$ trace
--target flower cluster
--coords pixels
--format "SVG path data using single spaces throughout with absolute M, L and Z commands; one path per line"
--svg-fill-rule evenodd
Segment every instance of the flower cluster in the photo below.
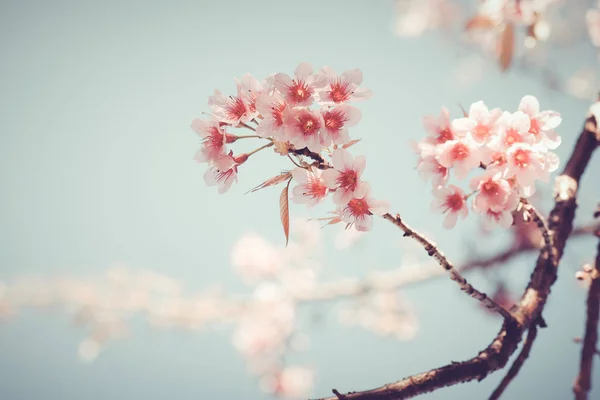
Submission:
M 451 120 L 447 109 L 443 108 L 440 117 L 425 117 L 423 123 L 429 135 L 415 146 L 419 157 L 417 168 L 421 176 L 432 181 L 435 199 L 432 205 L 433 210 L 447 214 L 444 223 L 445 228 L 453 228 L 459 216 L 464 219 L 468 213 L 467 199 L 473 197 L 471 209 L 487 217 L 488 221 L 507 227 L 513 224 L 513 214 L 522 198 L 527 198 L 535 194 L 535 184 L 537 180 L 548 182 L 550 173 L 558 168 L 559 159 L 553 151 L 562 142 L 554 130 L 561 122 L 561 116 L 555 111 L 540 111 L 538 100 L 532 96 L 526 96 L 521 99 L 517 112 L 512 113 L 495 109 L 490 110 L 482 101 L 474 103 L 464 117 Z M 451 170 L 459 181 L 467 178 L 470 173 L 481 169 L 482 173 L 472 178 L 469 183 L 470 192 L 466 194 L 460 187 L 448 184 Z
M 209 167 L 204 176 L 206 183 L 212 186 L 217 185 L 219 193 L 225 193 L 237 179 L 238 168 L 257 152 L 272 146 L 280 156 L 288 157 L 296 168 L 266 181 L 260 188 L 294 180 L 297 184 L 292 190 L 292 201 L 312 206 L 322 201 L 331 193 L 337 208 L 330 222 L 344 222 L 360 231 L 369 230 L 372 224 L 372 214 L 384 214 L 388 210 L 385 202 L 376 200 L 371 196 L 369 184 L 360 179 L 367 163 L 363 155 L 354 157 L 346 149 L 358 141 L 350 139 L 348 128 L 357 124 L 361 118 L 361 111 L 347 103 L 370 98 L 371 91 L 361 87 L 363 73 L 357 69 L 346 71 L 339 75 L 327 66 L 315 73 L 309 64 L 301 63 L 296 69 L 293 77 L 283 73 L 274 74 L 261 81 L 249 74 L 244 75 L 237 83 L 237 95 L 226 96 L 217 91 L 207 100 L 211 111 L 210 120 L 194 119 L 191 127 L 202 137 L 202 147 L 196 152 L 195 161 L 208 163 Z M 251 139 L 263 140 L 265 144 L 248 153 L 236 155 L 226 147 L 239 139 Z M 251 130 L 250 135 L 236 135 L 230 131 L 237 128 Z M 284 203 L 287 209 L 287 196 Z

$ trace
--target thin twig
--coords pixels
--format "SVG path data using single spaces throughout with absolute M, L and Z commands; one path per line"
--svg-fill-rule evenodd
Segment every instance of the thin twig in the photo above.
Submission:
M 499 399 L 502 394 L 507 387 L 516 376 L 519 372 L 522 366 L 528 357 L 534 341 L 537 335 L 537 325 L 533 324 L 530 328 L 522 349 L 504 378 L 502 380 L 499 385 L 490 396 L 489 400 L 495 400 Z
M 430 256 L 436 259 L 440 266 L 449 273 L 451 279 L 459 284 L 460 289 L 470 296 L 479 301 L 483 306 L 500 314 L 507 319 L 513 319 L 511 313 L 491 299 L 484 293 L 474 288 L 458 271 L 447 259 L 445 256 L 435 245 L 422 235 L 412 229 L 402 221 L 400 215 L 393 216 L 387 212 L 383 217 L 398 227 L 404 232 L 403 236 L 412 238 L 420 244 Z

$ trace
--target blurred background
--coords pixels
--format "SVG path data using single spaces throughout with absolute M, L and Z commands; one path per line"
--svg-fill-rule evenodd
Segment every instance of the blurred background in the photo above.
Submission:
M 377 198 L 387 199 L 412 227 L 428 235 L 457 266 L 500 253 L 515 244 L 515 230 L 484 233 L 475 215 L 450 230 L 442 229 L 442 216 L 430 213 L 430 184 L 419 179 L 410 142 L 423 138 L 422 116 L 437 115 L 444 104 L 455 118 L 474 101 L 483 100 L 490 106 L 515 111 L 521 97 L 529 93 L 540 100 L 541 108 L 559 111 L 564 119 L 558 130 L 564 141 L 557 151 L 562 161 L 568 156 L 599 85 L 598 48 L 594 48 L 595 1 L 550 2 L 543 22 L 518 27 L 511 64 L 503 71 L 493 53 L 494 34 L 483 31 L 465 37 L 464 25 L 477 11 L 472 1 L 191 1 L 5 1 L 0 1 L 0 186 L 0 398 L 10 400 L 51 399 L 259 399 L 330 396 L 332 387 L 344 391 L 369 389 L 444 364 L 473 357 L 490 343 L 502 324 L 500 318 L 483 310 L 443 276 L 412 283 L 408 277 L 438 271 L 421 249 L 379 218 L 365 235 L 306 219 L 328 216 L 329 203 L 311 209 L 291 203 L 292 235 L 287 250 L 279 218 L 279 187 L 246 194 L 252 188 L 290 166 L 270 152 L 262 152 L 240 168 L 238 183 L 222 196 L 203 182 L 205 166 L 192 161 L 200 139 L 190 128 L 191 121 L 209 111 L 207 100 L 215 89 L 235 95 L 235 78 L 249 72 L 260 79 L 278 71 L 291 75 L 300 62 L 309 62 L 316 70 L 327 64 L 339 72 L 359 67 L 374 97 L 359 104 L 363 119 L 350 136 L 364 139 L 351 149 L 367 158 L 365 174 Z M 569 243 L 544 316 L 549 328 L 540 331 L 529 360 L 504 396 L 509 399 L 568 399 L 578 370 L 580 345 L 574 342 L 584 331 L 586 285 L 574 277 L 584 263 L 593 261 L 596 240 L 584 235 Z M 474 284 L 503 302 L 517 301 L 534 266 L 535 252 L 520 253 L 501 266 L 474 269 L 467 275 Z M 505 373 L 497 372 L 483 381 L 444 389 L 422 397 L 434 399 L 487 398 Z M 595 157 L 583 179 L 577 224 L 589 224 L 600 194 L 597 178 L 600 157 Z M 405 283 L 359 297 L 356 282 L 388 282 L 397 280 Z M 538 205 L 547 212 L 552 205 L 550 184 L 539 187 Z M 595 367 L 591 398 L 600 398 L 600 367 Z

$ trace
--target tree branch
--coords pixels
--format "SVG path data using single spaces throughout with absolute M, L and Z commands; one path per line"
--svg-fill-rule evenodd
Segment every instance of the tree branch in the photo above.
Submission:
M 572 153 L 561 175 L 556 178 L 555 189 L 555 206 L 550 214 L 548 230 L 552 233 L 553 245 L 550 251 L 545 247 L 541 251 L 527 287 L 519 304 L 513 314 L 517 320 L 506 319 L 499 333 L 489 346 L 472 359 L 462 362 L 454 363 L 406 378 L 397 382 L 368 391 L 348 393 L 343 397 L 348 400 L 392 400 L 409 398 L 445 387 L 477 379 L 482 381 L 489 373 L 503 368 L 516 349 L 525 331 L 531 329 L 532 325 L 542 324 L 541 315 L 551 288 L 557 277 L 557 267 L 562 255 L 568 238 L 571 233 L 575 214 L 577 191 L 581 177 L 590 160 L 592 154 L 600 142 L 600 130 L 596 119 L 600 114 L 600 102 L 593 105 Z M 395 219 L 391 215 L 385 219 Z M 331 397 L 325 400 L 337 400 Z
M 522 366 L 528 357 L 534 341 L 537 335 L 537 325 L 533 324 L 530 328 L 526 339 L 522 349 L 517 358 L 499 385 L 490 396 L 489 400 L 495 400 L 499 399 L 503 392 L 517 375 L 519 372 Z
M 573 388 L 576 400 L 584 400 L 588 398 L 588 393 L 591 388 L 591 376 L 594 357 L 597 351 L 596 346 L 598 335 L 598 322 L 600 315 L 600 241 L 599 241 L 596 255 L 595 266 L 591 273 L 591 282 L 588 293 L 587 302 L 587 313 L 585 334 L 581 354 L 580 369 Z M 600 239 L 600 229 L 596 233 Z
M 461 290 L 481 303 L 485 307 L 498 313 L 506 319 L 513 319 L 511 313 L 491 299 L 484 293 L 477 290 L 470 284 L 466 280 L 447 259 L 445 256 L 435 245 L 422 235 L 412 229 L 403 222 L 398 213 L 395 217 L 386 212 L 382 217 L 398 227 L 404 232 L 403 236 L 412 238 L 420 244 L 430 256 L 436 259 L 440 266 L 450 274 L 451 280 L 457 282 Z

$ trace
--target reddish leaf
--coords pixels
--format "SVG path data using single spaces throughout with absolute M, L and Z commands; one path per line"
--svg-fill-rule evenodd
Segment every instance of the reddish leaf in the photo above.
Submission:
M 291 173 L 289 172 L 282 172 L 282 173 L 271 178 L 265 181 L 259 185 L 250 190 L 248 193 L 254 192 L 267 187 L 276 185 L 283 182 L 291 177 Z
M 490 29 L 495 28 L 496 22 L 488 17 L 483 15 L 476 15 L 467 22 L 465 29 L 467 31 L 478 29 Z
M 289 185 L 292 179 L 289 179 L 287 186 L 283 190 L 280 196 L 280 215 L 281 221 L 286 239 L 286 247 L 289 240 L 289 202 L 288 197 Z
M 508 23 L 499 37 L 498 46 L 498 61 L 502 71 L 506 71 L 510 65 L 512 60 L 514 49 L 514 27 L 512 23 Z
M 361 141 L 363 139 L 355 139 L 344 145 L 341 147 L 344 149 L 346 149 Z

